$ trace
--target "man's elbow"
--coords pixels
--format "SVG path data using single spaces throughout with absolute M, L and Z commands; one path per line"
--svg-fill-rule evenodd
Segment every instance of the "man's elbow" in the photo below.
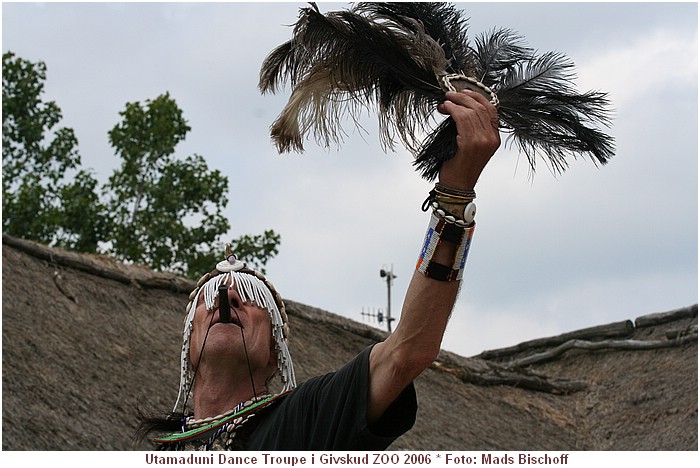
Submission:
M 398 367 L 400 373 L 405 376 L 404 378 L 411 381 L 419 375 L 436 360 L 440 350 L 440 347 L 414 347 L 403 352 L 397 353 L 397 357 L 395 365 Z

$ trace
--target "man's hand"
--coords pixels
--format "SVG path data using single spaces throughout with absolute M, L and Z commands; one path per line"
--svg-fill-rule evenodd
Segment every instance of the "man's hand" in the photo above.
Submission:
M 498 129 L 498 118 L 497 109 L 480 93 L 468 90 L 458 92 L 449 92 L 445 95 L 446 101 L 438 106 L 438 111 L 446 115 L 450 115 L 456 124 L 458 133 L 457 140 L 458 150 L 454 157 L 443 164 L 440 170 L 439 179 L 442 184 L 450 187 L 467 190 L 472 190 L 487 163 L 500 145 L 500 137 Z

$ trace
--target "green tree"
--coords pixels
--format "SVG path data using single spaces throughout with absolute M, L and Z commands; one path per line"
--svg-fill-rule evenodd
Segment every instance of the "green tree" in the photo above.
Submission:
M 189 272 L 191 259 L 208 252 L 209 246 L 230 227 L 222 212 L 226 205 L 227 179 L 217 170 L 210 171 L 201 156 L 193 155 L 182 161 L 174 158 L 175 147 L 183 140 L 190 129 L 175 101 L 166 93 L 151 101 L 128 103 L 120 115 L 123 120 L 109 132 L 109 141 L 122 161 L 121 167 L 114 172 L 105 187 L 111 198 L 107 204 L 110 214 L 110 226 L 111 252 L 119 258 L 149 265 L 156 270 L 169 270 L 185 274 Z M 194 227 L 188 225 L 187 220 L 196 221 Z
M 95 252 L 102 235 L 104 221 L 101 215 L 102 209 L 95 192 L 97 182 L 89 171 L 79 170 L 80 158 L 77 147 L 78 141 L 73 130 L 65 127 L 56 128 L 62 118 L 61 108 L 53 101 L 43 102 L 44 84 L 46 77 L 46 65 L 42 62 L 31 62 L 17 57 L 11 52 L 3 53 L 2 97 L 3 125 L 2 129 L 3 161 L 2 193 L 3 231 L 7 234 L 48 244 L 56 244 L 72 249 Z
M 230 241 L 233 253 L 249 267 L 266 274 L 266 263 L 278 254 L 282 237 L 273 230 L 265 230 L 263 234 L 257 235 L 244 235 Z M 216 243 L 206 248 L 202 248 L 195 252 L 189 264 L 191 278 L 198 279 L 203 274 L 212 270 L 213 265 L 224 259 L 225 247 L 223 243 Z
M 223 213 L 228 201 L 228 179 L 217 170 L 210 170 L 202 157 L 196 154 L 179 161 L 174 156 L 176 146 L 184 140 L 190 129 L 177 103 L 166 93 L 153 100 L 129 103 L 120 114 L 122 121 L 109 132 L 110 142 L 123 164 L 110 178 L 106 188 L 110 196 L 109 203 L 111 252 L 119 258 L 146 264 L 157 270 L 167 270 L 195 277 L 211 269 L 213 263 L 223 258 L 223 243 L 220 239 L 229 229 L 229 224 Z M 272 230 L 261 236 L 245 236 L 233 242 L 255 266 L 263 267 L 268 259 L 276 255 L 280 239 Z
M 218 170 L 210 170 L 201 155 L 192 155 L 183 160 L 174 159 L 176 145 L 184 140 L 190 129 L 175 101 L 167 93 L 144 103 L 128 103 L 120 115 L 123 120 L 109 132 L 109 141 L 123 162 L 101 189 L 90 170 L 81 169 L 76 137 L 73 129 L 57 127 L 63 116 L 57 103 L 42 101 L 47 66 L 42 62 L 31 63 L 9 52 L 3 55 L 3 193 L 3 232 L 14 236 L 84 252 L 105 252 L 124 260 L 146 264 L 157 270 L 168 270 L 196 278 L 222 259 L 224 250 L 221 236 L 228 231 L 230 225 L 222 213 L 228 201 L 228 180 Z M 232 241 L 239 257 L 261 271 L 269 259 L 277 255 L 281 237 L 271 230 L 261 235 L 246 235 Z M 104 194 L 106 202 L 97 195 L 100 191 Z
M 249 267 L 257 270 L 266 275 L 266 270 L 265 266 L 268 260 L 279 254 L 279 246 L 281 242 L 281 236 L 272 230 L 267 230 L 261 235 L 245 235 L 231 241 L 232 251 L 236 254 L 237 258 L 247 263 Z

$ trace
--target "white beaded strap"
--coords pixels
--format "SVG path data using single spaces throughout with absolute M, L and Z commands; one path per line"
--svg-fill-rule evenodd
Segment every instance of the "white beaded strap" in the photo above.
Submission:
M 456 222 L 453 217 L 448 222 L 442 210 L 434 209 L 432 213 L 419 259 L 416 266 L 416 271 L 430 278 L 442 281 L 457 281 L 462 279 L 465 266 L 475 226 L 473 220 L 469 226 Z M 436 251 L 441 242 L 451 242 L 458 245 L 455 256 L 450 265 L 439 264 L 433 260 Z
M 467 231 L 463 237 L 456 253 L 455 260 L 452 267 L 454 271 L 458 271 L 455 280 L 459 281 L 462 280 L 468 255 L 471 245 L 471 243 L 475 229 L 475 225 L 473 222 L 472 225 L 467 228 Z

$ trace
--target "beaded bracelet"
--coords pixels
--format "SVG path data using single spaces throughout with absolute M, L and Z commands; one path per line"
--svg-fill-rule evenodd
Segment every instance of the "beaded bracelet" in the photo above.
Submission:
M 416 266 L 417 271 L 427 277 L 441 281 L 453 281 L 462 279 L 465 265 L 475 228 L 473 217 L 469 225 L 464 220 L 460 220 L 445 215 L 444 211 L 440 210 L 435 202 L 419 259 Z M 435 262 L 433 258 L 438 247 L 443 242 L 450 242 L 458 245 L 451 265 L 445 265 Z

